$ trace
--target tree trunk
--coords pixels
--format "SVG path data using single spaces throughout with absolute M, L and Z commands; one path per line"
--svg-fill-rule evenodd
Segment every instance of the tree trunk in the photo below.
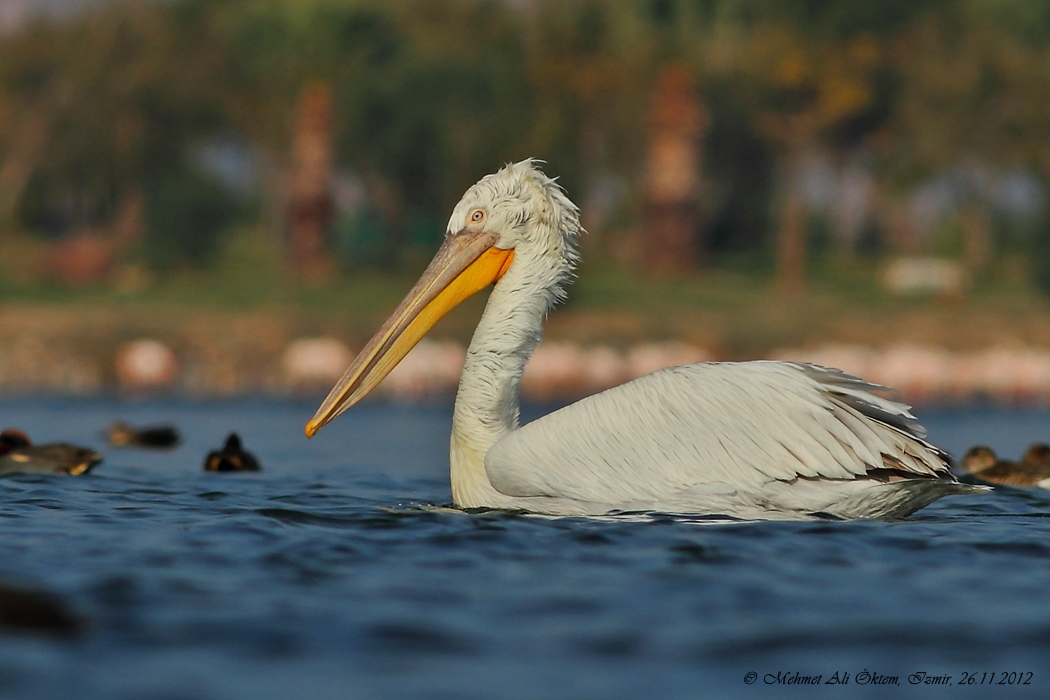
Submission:
M 326 85 L 312 85 L 303 90 L 299 100 L 292 146 L 292 175 L 288 233 L 292 263 L 295 273 L 302 279 L 312 280 L 328 278 L 334 267 L 329 253 L 328 228 L 334 216 L 334 204 L 331 192 L 331 174 L 333 155 L 333 121 L 330 88 Z
M 961 215 L 961 222 L 964 238 L 963 264 L 972 275 L 979 274 L 987 267 L 991 260 L 993 246 L 990 223 L 984 209 L 979 204 L 971 204 L 963 208 Z
M 700 144 L 706 120 L 690 76 L 682 66 L 672 65 L 665 69 L 660 81 L 651 119 L 651 131 L 647 173 L 647 197 L 642 235 L 642 254 L 645 270 L 655 274 L 680 274 L 694 272 L 702 262 L 696 238 L 699 221 L 697 201 L 701 183 Z
M 28 109 L 23 112 L 23 118 L 15 126 L 11 140 L 11 147 L 0 165 L 0 231 L 14 227 L 17 212 L 22 196 L 46 143 L 50 130 L 50 121 L 41 109 Z
M 783 196 L 777 234 L 776 267 L 776 277 L 777 287 L 783 292 L 794 295 L 802 294 L 805 288 L 804 273 L 806 227 L 805 214 L 799 196 L 794 190 L 794 183 L 787 183 L 788 191 Z

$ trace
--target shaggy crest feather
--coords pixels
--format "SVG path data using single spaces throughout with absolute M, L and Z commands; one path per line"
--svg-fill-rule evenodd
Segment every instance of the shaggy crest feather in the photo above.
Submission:
M 460 228 L 468 213 L 476 208 L 486 209 L 493 221 L 505 226 L 504 231 L 515 243 L 524 242 L 543 251 L 556 269 L 557 277 L 547 291 L 552 305 L 566 298 L 565 285 L 571 281 L 579 259 L 578 250 L 579 237 L 583 230 L 580 224 L 579 209 L 568 197 L 556 179 L 548 176 L 538 167 L 544 162 L 534 158 L 527 158 L 484 177 L 468 189 L 452 212 L 445 235 L 454 235 Z

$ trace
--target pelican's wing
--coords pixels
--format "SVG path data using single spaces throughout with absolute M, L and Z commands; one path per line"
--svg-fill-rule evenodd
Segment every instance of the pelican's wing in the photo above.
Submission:
M 872 395 L 869 390 L 881 388 L 835 370 L 810 365 L 776 362 L 702 363 L 666 369 L 580 401 L 522 427 L 497 442 L 486 455 L 486 469 L 493 487 L 508 495 L 560 497 L 606 503 L 660 499 L 691 488 L 722 484 L 737 488 L 757 487 L 772 481 L 792 481 L 798 478 L 850 480 L 879 469 L 920 477 L 949 478 L 949 456 L 924 441 L 925 431 L 905 405 Z

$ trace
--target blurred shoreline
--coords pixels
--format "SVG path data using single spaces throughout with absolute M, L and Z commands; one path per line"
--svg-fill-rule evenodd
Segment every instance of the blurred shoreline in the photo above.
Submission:
M 783 300 L 771 292 L 757 292 L 754 299 L 704 306 L 636 304 L 606 308 L 594 300 L 601 284 L 583 282 L 583 299 L 551 314 L 545 339 L 528 367 L 521 389 L 525 400 L 562 400 L 585 396 L 670 365 L 692 362 L 770 359 L 811 362 L 836 368 L 897 389 L 910 404 L 986 402 L 1013 405 L 1050 405 L 1050 317 L 1039 304 L 927 299 L 887 309 L 885 304 L 848 306 L 828 295 Z M 187 304 L 90 302 L 54 303 L 23 301 L 0 304 L 0 398 L 31 395 L 86 396 L 98 395 L 216 397 L 320 395 L 331 387 L 394 303 L 380 290 L 376 304 L 340 309 L 274 305 L 248 309 L 227 309 Z M 385 380 L 382 392 L 404 402 L 453 395 L 466 346 L 484 299 L 473 299 L 451 315 Z

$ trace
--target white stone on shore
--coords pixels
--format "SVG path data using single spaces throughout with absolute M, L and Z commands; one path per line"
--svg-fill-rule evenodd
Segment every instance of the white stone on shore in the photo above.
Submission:
M 1045 400 L 1050 397 L 1050 351 L 1030 348 L 997 346 L 961 357 L 957 360 L 955 394 L 962 397 L 985 396 L 1001 401 L 1036 400 Z
M 521 392 L 524 397 L 534 400 L 548 400 L 561 396 L 583 393 L 584 377 L 584 359 L 580 347 L 574 344 L 561 342 L 546 342 L 539 345 L 526 365 L 521 382 Z
M 400 399 L 420 399 L 440 394 L 453 392 L 458 384 L 466 352 L 463 346 L 453 341 L 435 341 L 424 339 L 417 344 L 380 385 L 380 389 Z
M 89 395 L 99 392 L 103 386 L 103 372 L 98 362 L 79 348 L 55 343 L 32 334 L 25 334 L 12 339 L 0 339 L 0 393 L 27 394 L 37 392 L 60 396 L 78 396 Z
M 834 368 L 899 391 L 905 401 L 918 404 L 940 401 L 964 401 L 982 397 L 1000 403 L 1050 403 L 1050 348 L 1002 344 L 978 350 L 953 352 L 935 344 L 897 343 L 880 349 L 858 344 L 829 344 L 811 348 L 783 349 L 771 354 L 772 359 L 808 362 Z M 680 343 L 644 343 L 622 352 L 606 345 L 585 346 L 557 341 L 540 344 L 525 369 L 521 387 L 523 398 L 534 401 L 572 399 L 598 392 L 668 366 L 715 359 L 704 349 Z M 158 340 L 142 339 L 124 345 L 117 354 L 116 367 L 120 388 L 133 391 L 170 390 L 181 380 L 183 389 L 203 395 L 224 395 L 252 390 L 249 361 L 227 346 L 197 358 L 190 351 L 182 368 L 171 350 Z M 84 394 L 102 389 L 102 371 L 85 358 L 27 336 L 15 342 L 0 343 L 0 391 L 43 390 L 63 394 Z M 380 386 L 380 392 L 409 402 L 453 393 L 457 387 L 466 350 L 455 341 L 422 340 Z M 340 378 L 353 359 L 351 350 L 334 338 L 303 338 L 290 343 L 282 353 L 270 354 L 275 383 L 268 389 L 326 391 Z
M 897 259 L 889 263 L 885 271 L 883 282 L 887 289 L 898 294 L 912 294 L 933 293 L 957 296 L 962 294 L 969 285 L 969 277 L 962 265 L 955 261 L 930 257 L 910 257 Z
M 898 390 L 906 401 L 914 403 L 949 400 L 956 401 L 984 397 L 1000 402 L 1050 402 L 1050 349 L 1021 346 L 995 346 L 977 351 L 951 352 L 939 346 L 909 343 L 894 345 L 880 351 L 862 346 L 825 346 L 812 349 L 786 349 L 772 353 L 773 359 L 808 362 L 828 367 L 834 367 L 869 381 Z
M 159 341 L 151 339 L 140 339 L 126 344 L 120 348 L 116 356 L 116 371 L 121 387 L 132 391 L 167 389 L 175 383 L 178 375 L 178 362 L 173 352 L 165 345 Z
M 628 364 L 625 358 L 613 349 L 606 346 L 595 346 L 581 350 L 584 388 L 588 393 L 601 391 L 618 385 L 632 378 L 629 372 Z
M 770 359 L 791 362 L 805 362 L 825 367 L 838 369 L 850 375 L 861 377 L 869 377 L 872 366 L 877 357 L 877 353 L 869 347 L 861 345 L 843 344 L 829 344 L 811 349 L 782 349 L 771 353 Z
M 892 346 L 874 357 L 865 379 L 898 390 L 911 401 L 920 403 L 948 395 L 956 365 L 956 358 L 947 350 L 935 346 L 912 344 L 901 344 Z
M 705 349 L 677 342 L 649 343 L 637 345 L 630 349 L 627 355 L 628 376 L 631 379 L 647 375 L 655 371 L 668 367 L 712 360 L 711 354 Z
M 625 355 L 607 346 L 582 347 L 569 342 L 552 342 L 540 344 L 526 367 L 521 385 L 523 397 L 535 400 L 546 400 L 584 395 L 604 390 L 666 367 L 712 359 L 706 350 L 680 343 L 646 344 L 634 347 Z
M 326 337 L 318 338 L 302 338 L 294 341 L 287 347 L 282 356 L 281 363 L 287 382 L 294 388 L 300 390 L 309 389 L 330 388 L 344 373 L 354 358 L 352 351 L 338 339 Z

